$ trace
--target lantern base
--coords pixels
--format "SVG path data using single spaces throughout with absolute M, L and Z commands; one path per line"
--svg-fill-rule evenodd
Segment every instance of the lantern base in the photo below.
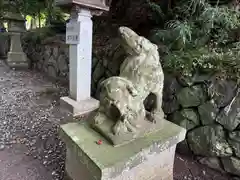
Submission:
M 9 52 L 8 54 L 7 63 L 10 68 L 21 69 L 28 69 L 29 65 L 29 63 L 28 63 L 26 54 L 22 52 Z

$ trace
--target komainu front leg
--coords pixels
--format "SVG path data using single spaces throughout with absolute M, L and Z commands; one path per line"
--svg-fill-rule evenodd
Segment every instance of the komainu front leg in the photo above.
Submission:
M 146 112 L 146 117 L 150 122 L 155 123 L 156 123 L 156 119 L 154 113 L 152 112 Z
M 162 91 L 159 91 L 161 92 L 154 94 L 156 95 L 156 99 L 155 108 L 154 108 L 152 113 L 154 114 L 154 117 L 160 118 L 164 118 L 164 113 L 162 109 Z
M 101 106 L 100 106 L 98 111 L 96 115 L 94 117 L 94 124 L 98 125 L 103 123 L 106 119 L 107 117 L 104 112 L 104 108 Z
M 119 135 L 125 132 L 127 132 L 127 128 L 124 123 L 125 122 L 123 122 L 120 120 L 119 119 L 113 127 L 112 126 L 112 131 L 114 135 Z
M 155 112 L 162 112 L 162 93 L 158 93 L 154 95 L 156 95 L 156 103 Z
M 139 127 L 138 125 L 130 121 L 128 121 L 130 120 L 125 117 L 127 116 L 122 116 L 116 123 L 113 127 L 113 134 L 118 135 L 123 133 L 132 132 L 130 133 L 135 133 Z

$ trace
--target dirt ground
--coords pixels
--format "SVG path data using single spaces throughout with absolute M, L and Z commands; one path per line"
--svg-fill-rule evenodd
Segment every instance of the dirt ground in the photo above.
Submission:
M 10 70 L 1 60 L 0 65 L 0 125 L 0 180 L 63 180 L 64 174 L 65 148 L 64 143 L 58 138 L 58 129 L 60 124 L 64 123 L 68 114 L 60 110 L 59 105 L 59 98 L 68 94 L 67 88 L 55 83 L 51 83 L 48 79 L 38 72 L 28 71 L 18 71 Z M 203 166 L 194 161 L 192 157 L 184 156 L 176 154 L 174 172 L 174 180 L 227 180 L 231 178 Z

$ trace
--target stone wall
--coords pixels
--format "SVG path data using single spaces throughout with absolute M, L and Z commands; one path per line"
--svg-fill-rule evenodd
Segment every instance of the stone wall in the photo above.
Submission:
M 68 83 L 69 75 L 69 46 L 65 44 L 65 35 L 56 35 L 58 36 L 48 38 L 43 41 L 37 43 L 34 41 L 26 40 L 25 41 L 23 37 L 23 47 L 24 51 L 27 55 L 31 65 L 31 68 L 39 71 L 44 73 L 51 78 L 55 80 Z M 120 47 L 116 41 L 114 48 L 110 52 L 103 56 L 101 51 L 97 51 L 93 53 L 92 64 L 92 96 L 97 98 L 98 94 L 97 90 L 99 86 L 100 82 L 109 77 L 115 75 L 119 74 L 120 66 L 125 56 L 124 52 Z M 105 48 L 106 52 L 108 50 Z
M 199 162 L 221 171 L 226 171 L 232 174 L 240 176 L 240 95 L 237 91 L 237 84 L 233 81 L 225 80 L 215 75 L 197 75 L 191 79 L 176 77 L 171 75 L 165 74 L 165 80 L 163 102 L 163 108 L 169 120 L 187 129 L 188 133 L 185 141 L 178 145 L 178 151 L 192 153 L 198 158 Z M 69 59 L 68 55 L 69 51 L 69 47 L 64 42 L 64 36 L 56 36 L 45 40 L 40 43 L 34 43 L 31 41 L 24 41 L 23 46 L 26 53 L 31 62 L 33 68 L 43 72 L 55 79 L 68 82 L 69 70 Z M 93 66 L 92 71 L 92 96 L 98 98 L 98 88 L 101 81 L 111 76 L 118 74 L 120 65 L 124 59 L 125 55 L 117 40 L 114 44 L 104 42 L 105 45 L 100 48 L 94 47 L 94 51 L 92 61 Z
M 69 62 L 68 53 L 69 49 L 67 45 L 63 42 L 63 36 L 58 36 L 41 43 L 37 43 L 34 41 L 30 42 L 32 41 L 23 42 L 23 49 L 27 55 L 31 63 L 31 68 L 36 69 L 47 74 L 48 76 L 53 78 L 56 79 L 60 79 L 64 81 L 68 80 L 69 71 L 68 66 Z
M 187 79 L 166 75 L 164 97 L 164 110 L 168 115 L 169 120 L 187 129 L 188 131 L 186 138 L 186 140 L 179 145 L 179 151 L 183 153 L 192 153 L 197 156 L 200 163 L 205 164 L 215 169 L 228 172 L 235 175 L 240 176 L 240 99 L 240 95 L 238 91 L 236 82 L 230 80 L 222 79 L 216 75 L 206 75 L 196 76 L 192 79 Z

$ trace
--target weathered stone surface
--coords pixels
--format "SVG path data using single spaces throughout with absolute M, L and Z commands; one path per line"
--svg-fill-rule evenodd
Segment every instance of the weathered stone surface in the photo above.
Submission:
M 61 109 L 64 111 L 65 110 L 67 110 L 70 115 L 69 117 L 71 118 L 75 118 L 85 116 L 90 113 L 98 109 L 99 105 L 99 101 L 93 98 L 85 99 L 87 100 L 76 101 L 69 97 L 61 97 L 60 100 Z
M 194 83 L 192 77 L 188 77 L 181 76 L 177 77 L 178 82 L 183 86 L 185 87 L 189 87 L 193 85 Z
M 240 131 L 235 131 L 237 132 L 231 132 L 229 133 L 229 137 L 228 141 L 232 148 L 233 148 L 235 154 L 239 159 L 240 157 Z
M 55 46 L 52 51 L 54 58 L 57 59 L 59 54 L 59 48 Z
M 58 51 L 60 55 L 68 55 L 69 51 L 69 49 L 68 45 L 59 44 L 58 49 L 59 47 Z
M 199 74 L 201 73 L 196 73 L 193 77 L 193 82 L 196 83 L 209 83 L 212 75 L 212 73 L 207 73 Z
M 91 96 L 95 98 L 96 98 L 96 92 L 97 90 L 96 83 L 91 83 Z
M 211 168 L 217 170 L 221 172 L 224 172 L 224 170 L 222 166 L 221 161 L 218 157 L 204 157 L 202 158 L 201 158 L 197 161 L 200 161 L 198 162 L 204 165 L 206 165 Z
M 206 98 L 205 92 L 204 91 L 201 85 L 195 85 L 197 86 L 187 87 L 183 88 L 177 95 L 177 98 L 180 104 L 184 107 L 195 107 L 200 105 Z
M 42 70 L 43 64 L 44 63 L 38 62 L 33 64 L 34 65 L 34 69 L 35 68 L 39 70 Z M 35 66 L 35 65 L 36 65 L 37 66 Z
M 60 56 L 57 60 L 54 55 L 54 47 L 48 44 L 44 45 L 36 44 L 29 44 L 27 47 L 27 54 L 40 70 L 43 69 L 43 64 L 46 63 L 45 69 L 48 70 L 47 68 L 48 61 L 53 57 L 57 64 L 57 70 L 58 68 L 61 75 L 61 72 L 67 70 L 64 64 L 66 63 L 61 64 L 62 61 L 59 59 L 63 59 L 64 57 L 68 57 L 69 50 L 68 46 L 59 45 L 59 50 Z M 180 109 L 178 101 L 174 94 L 178 93 L 182 88 L 181 86 L 188 86 L 197 83 L 207 82 L 205 77 L 197 79 L 191 79 L 191 83 L 184 83 L 178 79 L 172 79 L 170 75 L 165 77 L 164 93 L 165 94 L 163 97 L 165 102 L 163 102 L 163 108 L 165 113 L 170 114 Z M 118 72 L 117 66 L 115 66 L 116 62 L 118 65 L 124 58 L 124 54 L 120 48 L 116 52 L 111 55 L 112 59 L 105 58 L 103 64 L 103 59 L 93 56 L 93 67 L 92 72 L 94 72 L 97 65 L 99 61 L 102 65 L 102 71 L 104 71 L 104 75 L 100 77 L 96 80 L 92 82 L 92 89 L 95 93 L 100 83 L 107 78 L 114 75 L 110 70 L 113 70 L 113 72 Z M 214 122 L 212 117 L 211 108 L 216 109 L 211 106 L 209 101 L 198 107 L 200 116 L 201 118 L 202 124 L 207 125 L 211 124 Z M 229 134 L 228 142 L 234 151 L 234 155 L 239 157 L 239 144 L 237 139 L 235 139 L 239 137 L 230 138 L 231 136 Z M 232 99 L 228 100 L 216 100 L 216 95 L 213 95 L 211 88 L 209 92 L 210 97 L 214 97 L 216 103 L 226 101 L 227 103 L 225 103 L 227 106 Z M 186 143 L 179 143 L 178 149 L 182 149 Z M 228 117 L 226 115 L 226 121 L 225 126 L 230 122 Z M 191 150 L 187 151 L 185 147 L 186 153 L 191 152 Z M 194 124 L 191 120 L 190 126 Z M 151 100 L 150 105 L 152 106 L 153 102 Z M 224 89 L 229 85 L 224 85 Z M 224 106 L 224 103 L 223 103 L 219 103 L 223 105 L 217 106 Z M 55 74 L 53 70 L 51 74 Z M 110 69 L 114 66 L 115 69 Z M 230 90 L 233 86 L 230 85 Z M 237 129 L 240 129 L 239 124 Z M 225 96 L 223 99 L 227 99 Z M 208 118 L 202 118 L 203 116 Z M 182 150 L 178 151 L 183 152 Z M 119 60 L 119 62 L 116 61 Z M 60 61 L 60 63 L 57 62 Z M 217 92 L 214 93 L 217 94 Z
M 240 96 L 238 93 L 238 95 L 234 97 L 230 104 L 220 111 L 220 112 L 216 119 L 217 122 L 224 126 L 224 128 L 228 129 L 228 130 L 232 131 L 237 128 L 237 127 L 240 123 Z
M 89 180 L 95 179 L 112 180 L 149 180 L 154 179 L 157 175 L 159 180 L 164 179 L 173 179 L 172 175 L 173 171 L 174 155 L 176 144 L 184 139 L 186 130 L 168 121 L 164 121 L 163 126 L 163 130 L 150 134 L 144 138 L 140 138 L 132 142 L 119 147 L 113 147 L 98 133 L 93 130 L 87 123 L 89 121 L 82 121 L 82 123 L 71 123 L 61 126 L 60 135 L 62 139 L 66 143 L 67 149 L 66 169 L 68 173 L 73 179 L 80 180 L 84 175 L 84 179 Z M 96 142 L 101 139 L 103 144 L 99 145 Z
M 19 24 L 13 26 L 16 26 L 16 31 L 11 32 L 10 27 L 9 28 L 10 35 L 11 45 L 10 50 L 8 53 L 7 63 L 9 67 L 17 69 L 21 69 L 23 68 L 25 69 L 29 67 L 29 64 L 28 59 L 25 53 L 23 52 L 21 38 L 21 33 L 19 32 L 23 32 L 17 30 L 18 28 L 21 29 L 21 24 L 23 24 L 23 22 L 19 22 Z
M 198 83 L 205 83 L 210 81 L 211 74 L 199 74 L 198 73 L 194 74 L 192 77 L 178 76 L 177 78 L 178 82 L 183 86 L 191 86 Z
M 51 76 L 53 80 L 55 79 L 59 80 L 59 78 L 65 82 L 69 80 L 69 46 L 67 46 L 63 43 L 59 43 L 59 41 L 57 45 L 54 41 L 55 39 L 59 37 L 54 37 L 50 38 L 50 40 L 45 43 L 37 44 L 34 40 L 34 44 L 32 41 L 27 41 L 25 36 L 25 39 L 23 39 L 24 45 L 24 49 L 28 56 L 31 61 L 31 68 L 33 68 L 46 73 L 50 78 Z
M 98 60 L 96 56 L 93 56 L 92 59 L 92 67 L 95 68 L 98 62 Z
M 169 114 L 170 114 L 176 111 L 180 108 L 180 106 L 176 97 L 175 94 L 182 88 L 176 79 L 177 78 L 169 74 L 165 74 L 164 77 L 164 81 L 163 98 L 163 109 L 164 113 Z
M 209 101 L 203 104 L 198 107 L 198 111 L 200 115 L 200 119 L 203 125 L 207 125 L 212 124 L 215 122 L 216 117 L 219 110 L 216 105 L 213 101 Z
M 230 102 L 233 98 L 235 94 L 236 87 L 236 83 L 230 80 L 213 79 L 212 83 L 209 87 L 209 88 L 208 92 L 210 97 L 212 97 L 215 101 L 218 107 L 223 107 L 229 104 Z
M 194 128 L 200 124 L 199 118 L 197 112 L 192 109 L 183 109 L 183 110 L 175 112 L 172 116 L 171 119 L 171 121 L 180 126 L 188 130 L 190 130 Z
M 58 66 L 57 59 L 54 58 L 54 56 L 51 56 L 49 59 L 44 61 L 45 64 L 43 65 L 45 66 L 44 69 L 45 67 L 48 73 L 48 67 L 51 66 L 55 69 L 56 73 L 56 77 L 57 76 L 59 69 L 58 71 Z M 50 75 L 49 73 L 48 75 Z M 52 77 L 54 77 L 53 75 Z
M 177 149 L 176 148 L 177 152 L 183 155 L 188 155 L 188 156 L 192 154 L 192 153 L 191 149 L 190 149 L 186 139 L 185 140 L 179 143 L 178 142 Z
M 195 129 L 189 132 L 187 136 L 188 143 L 191 149 L 196 155 L 209 156 L 217 156 L 221 157 L 230 156 L 232 155 L 232 150 L 231 148 L 226 140 L 225 133 L 223 129 L 220 125 L 210 125 L 208 126 L 203 126 Z
M 107 79 L 101 84 L 100 99 L 100 106 L 98 112 L 94 118 L 93 128 L 97 130 L 115 146 L 119 146 L 151 132 L 156 131 L 161 127 L 161 123 L 164 117 L 164 114 L 162 108 L 162 96 L 164 76 L 161 64 L 157 46 L 142 36 L 140 36 L 130 29 L 126 27 L 120 27 L 119 30 L 123 46 L 127 52 L 128 56 L 121 65 L 119 76 L 114 76 Z M 144 103 L 145 99 L 151 94 L 155 94 L 155 105 L 149 112 L 145 110 Z
M 97 82 L 96 83 L 96 90 L 95 97 L 98 99 L 100 99 L 100 93 L 101 83 L 107 78 L 103 77 Z
M 108 69 L 107 71 L 106 69 L 105 74 L 106 79 L 113 76 L 113 75 Z
M 44 59 L 47 60 L 48 60 L 48 59 L 52 54 L 52 48 L 49 46 L 45 46 L 44 55 Z
M 235 157 L 226 157 L 221 159 L 225 170 L 226 171 L 232 174 L 234 174 L 240 176 L 240 159 L 239 159 Z
M 98 62 L 94 70 L 93 75 L 93 80 L 96 82 L 100 80 L 100 79 L 104 74 L 105 70 L 102 64 L 100 63 L 102 62 Z
M 168 100 L 163 101 L 163 110 L 165 114 L 170 114 L 176 111 L 180 108 L 180 104 L 179 104 L 177 99 L 176 96 L 172 95 L 168 97 Z
M 61 75 L 65 77 L 69 70 L 68 58 L 64 55 L 61 54 L 57 59 L 57 64 L 60 74 Z
M 168 74 L 165 74 L 164 79 L 164 84 L 163 99 L 167 101 L 167 99 L 168 101 L 170 96 L 171 98 L 171 96 L 176 94 L 182 87 L 181 86 L 178 82 L 176 78 L 176 77 L 173 76 Z
M 69 46 L 65 47 L 64 45 L 64 53 L 65 55 L 69 55 Z
M 52 65 L 48 65 L 47 70 L 47 74 L 51 77 L 56 78 L 58 76 L 56 68 Z
M 105 68 L 106 67 L 110 70 L 113 75 L 118 75 L 120 72 L 120 67 L 126 57 L 127 56 L 125 51 L 123 47 L 118 44 L 114 50 L 112 55 L 110 56 L 108 61 L 104 61 L 104 64 L 106 64 Z

